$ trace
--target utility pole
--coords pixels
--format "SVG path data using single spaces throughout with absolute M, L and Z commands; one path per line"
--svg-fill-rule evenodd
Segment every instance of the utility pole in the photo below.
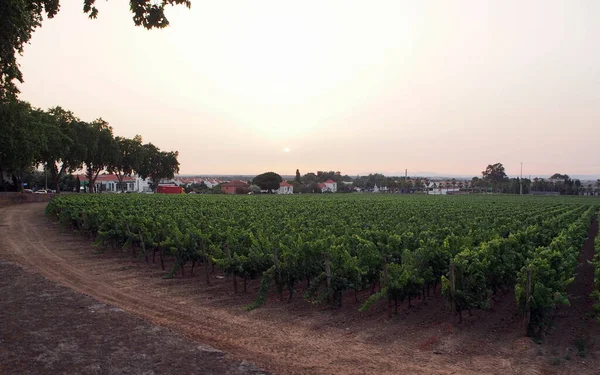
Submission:
M 520 165 L 520 177 L 519 181 L 520 189 L 520 195 L 524 194 L 523 193 L 523 173 L 522 175 L 523 167 L 523 162 L 521 162 Z

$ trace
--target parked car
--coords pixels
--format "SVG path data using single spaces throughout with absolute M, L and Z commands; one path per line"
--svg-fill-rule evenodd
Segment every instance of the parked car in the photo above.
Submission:
M 33 193 L 33 190 L 31 189 L 23 189 L 23 193 L 29 193 L 29 194 Z
M 47 194 L 48 192 L 46 190 L 42 189 L 37 191 L 36 190 L 35 194 Z

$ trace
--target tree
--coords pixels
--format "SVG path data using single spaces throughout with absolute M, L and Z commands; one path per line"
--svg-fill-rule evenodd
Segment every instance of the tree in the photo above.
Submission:
M 87 125 L 81 122 L 72 112 L 64 110 L 60 107 L 55 107 L 46 112 L 42 112 L 39 116 L 45 116 L 45 133 L 48 140 L 46 146 L 41 153 L 41 162 L 45 164 L 50 172 L 54 187 L 57 192 L 61 192 L 61 180 L 65 173 L 70 173 L 81 168 L 85 151 L 85 145 L 78 140 L 83 131 L 83 127 Z
M 302 177 L 302 182 L 307 185 L 317 182 L 317 175 L 311 172 L 309 172 Z
M 172 179 L 175 174 L 179 172 L 179 163 L 177 159 L 178 155 L 178 151 L 170 152 L 160 151 L 160 149 L 151 143 L 143 144 L 139 158 L 139 164 L 136 171 L 140 177 L 144 179 L 149 178 L 151 182 L 149 186 L 155 191 L 161 179 Z
M 45 146 L 46 140 L 42 127 L 37 123 L 40 119 L 32 115 L 32 109 L 29 103 L 18 101 L 13 101 L 9 102 L 0 102 L 0 176 L 3 176 L 5 171 L 11 175 L 14 183 L 17 190 L 23 190 L 22 182 L 24 173 L 33 168 L 37 164 L 40 159 L 40 150 Z
M 110 173 L 114 173 L 117 177 L 121 191 L 124 192 L 124 186 L 123 181 L 124 177 L 129 176 L 136 170 L 141 160 L 142 149 L 142 138 L 139 134 L 132 139 L 121 137 L 115 137 L 115 148 L 116 154 L 111 160 L 107 168 Z
M 282 178 L 280 175 L 274 172 L 267 172 L 257 176 L 253 179 L 252 184 L 257 185 L 263 190 L 267 190 L 271 192 L 275 190 L 279 189 Z
M 34 31 L 41 26 L 44 16 L 52 18 L 60 11 L 60 0 L 1 0 L 0 5 L 0 100 L 15 99 L 19 92 L 14 81 L 23 82 L 23 76 L 17 61 L 17 55 L 22 55 L 24 45 L 29 42 Z M 147 29 L 168 27 L 169 22 L 164 13 L 166 5 L 182 5 L 191 8 L 191 0 L 159 0 L 155 1 L 141 0 L 129 0 L 130 10 L 133 14 L 133 21 L 136 26 L 142 26 Z M 96 0 L 83 0 L 83 11 L 91 18 L 97 18 L 98 10 L 95 6 Z
M 115 141 L 113 137 L 112 127 L 109 126 L 107 122 L 100 118 L 82 128 L 82 141 L 86 148 L 83 162 L 86 168 L 86 175 L 89 186 L 89 192 L 94 192 L 95 183 L 99 173 L 108 167 L 112 164 L 117 153 Z
M 300 183 L 301 183 L 301 176 L 298 168 L 296 171 L 295 182 Z
M 261 193 L 261 189 L 260 186 L 256 185 L 250 185 L 249 190 L 254 194 L 259 194 Z
M 482 172 L 482 179 L 491 184 L 495 188 L 507 179 L 507 175 L 506 175 L 504 166 L 500 163 L 495 163 L 495 164 L 487 166 L 486 170 Z

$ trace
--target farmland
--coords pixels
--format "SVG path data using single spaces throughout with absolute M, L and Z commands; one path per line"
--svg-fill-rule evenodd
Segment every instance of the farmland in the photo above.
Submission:
M 588 313 L 592 310 L 593 266 L 587 262 L 593 255 L 597 225 L 579 237 L 571 235 L 598 202 L 591 198 L 474 196 L 466 197 L 439 197 L 383 195 L 222 196 L 102 195 L 63 195 L 48 206 L 38 203 L 3 208 L 0 226 L 0 256 L 103 303 L 227 352 L 235 360 L 249 360 L 265 370 L 280 374 L 381 373 L 542 374 L 565 373 L 595 374 L 597 367 L 597 348 L 591 344 L 600 330 Z M 504 247 L 504 255 L 524 264 L 512 277 L 471 279 L 482 280 L 480 300 L 471 299 L 461 322 L 455 311 L 461 300 L 456 299 L 454 312 L 450 310 L 453 293 L 439 284 L 449 277 L 449 264 L 455 264 L 455 295 L 471 293 L 464 268 L 467 259 L 491 275 L 492 256 L 499 253 L 498 247 L 529 227 L 527 234 L 539 233 L 549 236 L 558 231 L 547 246 L 539 246 L 517 258 Z M 395 234 L 385 226 L 400 231 L 410 226 L 419 232 L 429 230 L 429 238 L 445 237 L 442 246 L 432 248 L 442 255 L 459 237 L 476 238 L 439 264 L 448 263 L 438 281 L 431 281 L 428 292 L 420 263 L 427 243 L 385 252 L 384 239 L 374 243 L 369 232 Z M 297 262 L 299 274 L 291 300 L 284 265 L 289 263 L 284 235 L 293 218 L 304 218 L 296 233 L 312 230 L 330 234 L 332 245 L 315 253 L 315 272 L 309 273 Z M 549 321 L 540 345 L 523 335 L 523 307 L 519 303 L 519 286 L 526 269 L 531 270 L 533 296 L 544 296 L 549 284 L 558 296 L 568 296 L 571 306 L 558 304 L 539 310 L 531 304 L 532 328 L 541 329 L 539 322 Z M 263 246 L 267 254 L 263 273 L 247 276 L 241 266 L 227 272 L 227 247 L 232 259 L 238 258 L 244 267 L 251 253 L 258 253 L 260 246 L 240 246 L 235 236 L 219 234 L 219 225 L 255 235 L 270 229 L 278 245 Z M 373 285 L 366 281 L 370 268 L 363 266 L 366 250 L 358 253 L 350 246 L 346 256 L 337 244 L 347 232 L 359 237 L 367 250 L 373 247 Z M 199 238 L 197 246 L 177 246 L 177 239 L 154 236 L 153 231 L 164 226 L 184 239 L 194 229 Z M 341 289 L 338 285 L 343 257 L 357 263 L 354 283 Z M 301 240 L 310 244 L 295 251 L 302 260 L 321 237 L 305 235 Z M 402 280 L 412 280 L 405 266 L 410 260 L 420 265 L 412 270 L 418 286 L 410 290 Z M 561 246 L 563 237 L 578 241 L 588 236 L 582 249 Z M 332 298 L 328 298 L 326 258 L 329 262 Z M 550 276 L 559 274 L 576 280 L 557 283 Z M 177 260 L 179 250 L 191 253 L 191 259 Z M 556 273 L 539 266 L 549 262 Z M 41 216 L 45 206 L 52 221 Z M 584 348 L 586 357 L 578 357 L 579 348 Z M 404 269 L 398 278 L 395 267 Z M 106 324 L 104 330 L 111 331 L 113 324 Z M 264 301 L 259 298 L 265 285 Z M 418 289 L 421 295 L 407 294 Z M 235 294 L 233 280 L 239 283 Z
M 388 316 L 397 313 L 399 304 L 426 298 L 439 291 L 462 320 L 463 311 L 486 308 L 492 296 L 503 290 L 515 290 L 518 309 L 528 316 L 528 333 L 540 335 L 549 315 L 560 304 L 568 304 L 567 287 L 573 279 L 578 261 L 578 256 L 597 208 L 595 200 L 582 198 L 551 199 L 496 196 L 437 198 L 418 196 L 405 197 L 387 196 L 253 196 L 249 197 L 84 195 L 56 197 L 47 207 L 47 213 L 66 226 L 80 231 L 100 245 L 129 249 L 133 257 L 160 262 L 167 279 L 203 267 L 206 283 L 210 285 L 210 273 L 219 270 L 231 279 L 233 292 L 246 292 L 248 281 L 261 279 L 255 301 L 245 306 L 248 311 L 263 305 L 270 289 L 275 289 L 278 299 L 304 298 L 313 304 L 327 303 L 341 307 L 345 295 L 369 292 L 369 296 L 359 308 L 363 312 L 381 300 L 387 300 Z M 294 296 L 300 284 L 305 285 L 304 295 Z

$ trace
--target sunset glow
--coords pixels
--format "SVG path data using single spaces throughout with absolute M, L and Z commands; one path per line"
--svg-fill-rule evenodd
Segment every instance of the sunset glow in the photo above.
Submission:
M 182 173 L 258 173 L 269 170 L 284 174 L 322 170 L 338 170 L 348 174 L 422 172 L 477 175 L 490 163 L 503 162 L 509 175 L 517 175 L 522 160 L 525 174 L 599 174 L 600 168 L 600 75 L 599 24 L 600 1 L 514 1 L 496 2 L 385 1 L 374 3 L 353 1 L 259 2 L 192 2 L 192 8 L 178 7 L 169 9 L 170 28 L 148 31 L 134 26 L 127 6 L 119 1 L 99 2 L 99 19 L 90 21 L 81 11 L 81 2 L 62 1 L 60 13 L 37 30 L 20 61 L 25 79 L 21 98 L 41 108 L 62 105 L 88 121 L 101 116 L 112 124 L 115 134 L 130 137 L 142 133 L 145 142 L 159 143 L 163 149 L 178 150 Z

